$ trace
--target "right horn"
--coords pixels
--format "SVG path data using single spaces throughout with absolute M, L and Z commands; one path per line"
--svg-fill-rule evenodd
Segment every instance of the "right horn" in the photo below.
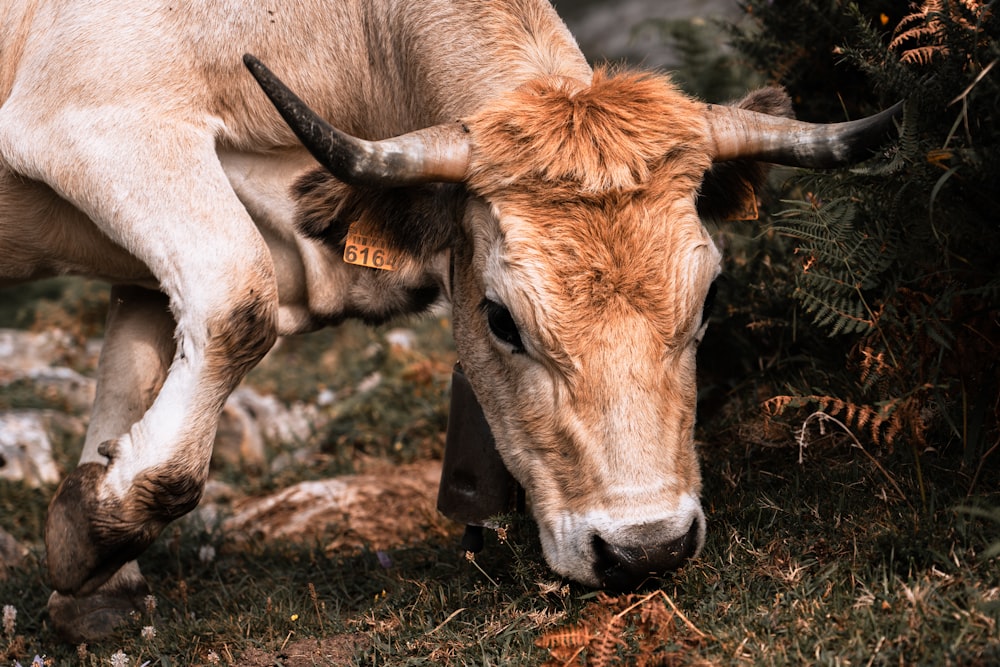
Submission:
M 706 114 L 714 147 L 713 160 L 717 162 L 740 159 L 750 159 L 789 166 L 812 168 L 832 168 L 856 163 L 871 156 L 871 151 L 883 142 L 903 108 L 903 102 L 899 102 L 892 107 L 872 116 L 853 121 L 828 124 L 814 124 L 733 107 L 717 105 L 707 105 Z
M 245 64 L 288 125 L 311 154 L 338 179 L 351 185 L 393 187 L 435 182 L 461 182 L 466 178 L 471 150 L 466 133 L 458 122 L 434 126 L 382 141 L 367 141 L 347 134 L 330 125 L 313 111 L 254 56 L 246 54 L 243 59 Z

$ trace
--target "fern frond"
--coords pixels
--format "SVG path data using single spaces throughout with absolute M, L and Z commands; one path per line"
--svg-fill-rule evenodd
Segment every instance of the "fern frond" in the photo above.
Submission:
M 585 646 L 591 642 L 595 636 L 588 626 L 572 626 L 569 628 L 551 631 L 542 636 L 535 641 L 536 646 L 543 648 L 550 648 L 570 647 L 575 648 L 581 646 Z
M 624 617 L 616 616 L 612 617 L 610 621 L 595 638 L 590 644 L 588 650 L 588 667 L 608 667 L 616 657 L 619 646 L 625 646 L 625 642 L 621 636 L 626 624 Z
M 947 56 L 949 52 L 946 46 L 932 45 L 930 46 L 925 46 L 908 49 L 902 52 L 900 58 L 901 62 L 908 64 L 919 65 L 928 65 L 935 57 L 942 56 Z

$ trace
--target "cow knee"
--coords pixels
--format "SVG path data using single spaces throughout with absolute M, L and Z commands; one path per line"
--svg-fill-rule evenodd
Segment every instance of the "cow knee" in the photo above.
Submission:
M 223 316 L 210 323 L 210 337 L 221 353 L 222 363 L 243 375 L 273 346 L 277 336 L 277 299 L 271 294 L 263 293 L 259 290 L 251 290 L 235 301 Z

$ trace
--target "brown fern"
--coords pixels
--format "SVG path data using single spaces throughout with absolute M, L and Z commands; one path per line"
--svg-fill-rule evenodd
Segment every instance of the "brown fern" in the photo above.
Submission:
M 575 664 L 587 667 L 612 667 L 616 665 L 634 665 L 638 667 L 671 664 L 678 653 L 666 650 L 670 643 L 692 648 L 709 637 L 690 622 L 662 590 L 643 595 L 633 594 L 615 597 L 599 592 L 597 599 L 583 610 L 579 622 L 566 628 L 551 631 L 536 639 L 536 646 L 549 650 L 549 657 L 542 667 L 568 667 Z
M 917 65 L 927 65 L 935 58 L 948 55 L 946 20 L 967 31 L 974 33 L 988 10 L 988 5 L 980 0 L 926 0 L 921 6 L 913 5 L 913 12 L 901 19 L 889 44 L 889 49 L 900 52 L 900 62 Z
M 910 423 L 909 433 L 917 443 L 923 443 L 925 439 L 925 428 L 920 424 L 909 422 L 914 416 L 916 405 L 923 405 L 923 396 L 918 392 L 905 397 L 892 399 L 878 406 L 862 404 L 836 397 L 821 395 L 794 396 L 786 395 L 772 397 L 763 402 L 764 413 L 770 417 L 781 415 L 789 409 L 809 409 L 840 418 L 849 426 L 859 430 L 868 429 L 870 440 L 874 444 L 891 448 L 897 436 L 906 424 Z
M 626 623 L 625 618 L 619 615 L 613 615 L 609 622 L 595 638 L 588 648 L 588 655 L 587 664 L 602 667 L 612 664 L 612 660 L 617 659 L 617 648 L 627 646 L 622 636 Z
M 535 641 L 536 647 L 552 649 L 561 648 L 572 648 L 589 645 L 595 636 L 587 625 L 580 626 L 575 625 L 568 628 L 551 631 Z

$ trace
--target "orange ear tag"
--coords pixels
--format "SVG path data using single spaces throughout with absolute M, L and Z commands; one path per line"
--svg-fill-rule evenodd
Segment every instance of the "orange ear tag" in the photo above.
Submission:
M 397 269 L 399 258 L 399 253 L 387 247 L 383 240 L 358 231 L 356 222 L 349 227 L 345 243 L 345 248 L 343 258 L 346 263 L 356 265 L 383 270 L 393 271 Z

